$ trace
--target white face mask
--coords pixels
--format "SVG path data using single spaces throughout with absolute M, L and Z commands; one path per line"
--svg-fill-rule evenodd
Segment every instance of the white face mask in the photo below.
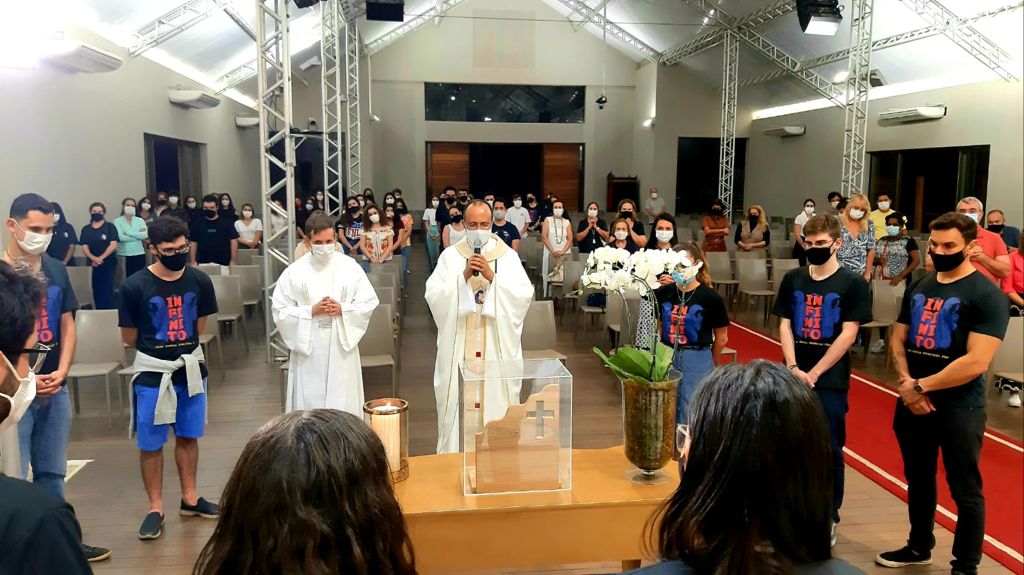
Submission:
M 22 250 L 31 255 L 39 255 L 46 251 L 52 238 L 52 234 L 41 234 L 25 230 L 15 221 L 16 226 L 23 231 L 25 235 L 24 239 L 18 239 L 17 241 Z
M 520 200 L 514 200 L 514 206 L 517 208 L 521 208 L 522 206 L 522 201 Z
M 438 199 L 434 199 L 431 201 L 432 207 L 437 208 L 439 205 L 439 201 Z
M 673 235 L 673 230 L 656 230 L 655 233 L 656 238 L 659 242 L 668 243 L 672 239 Z
M 839 200 L 830 202 L 830 204 L 832 207 L 833 208 L 837 208 L 839 204 Z
M 187 203 L 187 207 L 190 209 L 196 209 L 197 203 L 194 201 L 190 201 L 188 202 Z M 143 205 L 144 208 L 146 208 L 146 205 Z
M 226 208 L 229 207 L 230 203 L 230 200 L 224 199 L 225 200 L 221 200 L 221 205 Z
M 253 213 L 251 210 L 243 210 L 242 213 L 244 217 L 248 218 L 252 217 Z
M 890 202 L 886 201 L 882 201 L 878 202 L 878 209 L 881 211 L 888 211 L 890 207 Z
M 373 223 L 379 223 L 380 219 L 380 215 L 376 213 L 369 215 L 369 220 Z
M 54 215 L 54 222 L 55 224 L 60 222 L 61 218 L 61 214 L 55 212 Z
M 169 197 L 168 201 L 171 206 L 176 206 L 178 203 L 179 199 L 175 196 L 170 196 L 172 197 Z
M 809 206 L 804 208 L 804 212 L 808 215 L 813 215 L 815 209 L 813 206 Z
M 850 218 L 854 220 L 860 220 L 865 214 L 864 210 L 854 209 L 850 209 L 849 214 Z
M 561 208 L 553 208 L 552 212 L 554 216 L 560 218 L 563 214 L 565 209 Z
M 385 212 L 386 217 L 391 218 L 395 217 L 394 216 L 394 212 L 390 210 L 389 210 Z
M 652 199 L 657 199 L 658 197 L 658 193 L 655 192 L 650 194 Z
M 469 230 L 467 235 L 469 244 L 475 248 L 481 248 L 485 245 L 491 234 L 490 229 L 484 229 L 482 230 Z
M 21 378 L 17 373 L 17 371 L 7 358 L 3 356 L 4 362 L 8 367 L 14 376 L 19 382 L 19 387 L 12 397 L 1 393 L 0 396 L 6 398 L 11 402 L 11 409 L 8 415 L 4 420 L 0 421 L 0 433 L 19 422 L 36 396 L 36 374 L 30 370 L 27 377 Z
M 334 245 L 330 244 L 313 244 L 310 251 L 315 261 L 322 262 L 328 260 L 335 251 Z
M 324 195 L 322 194 L 317 194 L 316 196 L 317 200 L 321 200 L 321 202 L 324 198 Z
M 979 214 L 975 213 L 965 213 L 962 215 L 965 215 L 973 220 L 977 223 L 979 222 Z
M 495 200 L 486 200 L 486 202 L 489 206 L 493 207 L 494 201 Z
M 124 209 L 124 214 L 127 216 L 134 216 L 136 212 L 136 210 L 134 206 L 125 206 Z
M 495 210 L 494 213 L 494 217 L 495 221 L 501 221 L 505 219 L 505 214 L 506 216 L 505 210 Z
M 146 203 L 142 203 L 141 205 L 142 209 L 147 211 L 150 209 L 151 205 L 152 204 Z
M 588 209 L 588 217 L 597 217 L 598 215 L 598 210 L 594 209 L 590 209 L 589 211 Z
M 628 236 L 628 231 L 619 230 L 614 232 L 614 235 L 617 240 L 621 241 L 625 240 Z

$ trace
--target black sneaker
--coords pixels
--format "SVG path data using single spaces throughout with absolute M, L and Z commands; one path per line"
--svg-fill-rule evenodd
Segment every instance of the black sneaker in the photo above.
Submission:
M 209 502 L 200 496 L 194 506 L 187 505 L 182 499 L 180 506 L 180 516 L 197 516 L 210 519 L 216 519 L 219 515 L 219 505 Z
M 908 546 L 902 548 L 897 550 L 881 553 L 876 556 L 876 563 L 884 567 L 897 568 L 913 565 L 928 565 L 932 564 L 932 559 L 929 552 L 923 553 L 917 553 Z
M 94 562 L 106 560 L 111 556 L 111 551 L 105 548 L 92 546 L 82 543 L 81 546 L 83 553 L 89 562 Z
M 138 537 L 141 540 L 151 540 L 159 538 L 162 533 L 162 528 L 164 519 L 164 515 L 156 511 L 152 511 L 147 514 L 139 530 Z

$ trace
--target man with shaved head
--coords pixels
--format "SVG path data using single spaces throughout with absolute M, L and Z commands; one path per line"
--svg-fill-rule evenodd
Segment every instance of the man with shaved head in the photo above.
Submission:
M 438 453 L 458 452 L 459 448 L 459 368 L 464 365 L 469 369 L 480 368 L 474 362 L 515 360 L 522 358 L 521 340 L 523 323 L 534 294 L 534 288 L 521 264 L 518 254 L 492 232 L 492 209 L 485 201 L 473 200 L 464 209 L 464 222 L 468 235 L 443 251 L 439 257 L 437 265 L 427 282 L 425 296 L 438 330 L 434 383 L 438 421 Z M 509 404 L 518 401 L 518 390 L 508 394 L 490 393 L 490 382 L 486 382 L 484 397 L 479 398 L 485 421 L 499 419 Z

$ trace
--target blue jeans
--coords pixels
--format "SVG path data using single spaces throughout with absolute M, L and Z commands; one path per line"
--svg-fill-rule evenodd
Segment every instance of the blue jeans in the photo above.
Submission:
M 67 470 L 67 449 L 72 419 L 72 410 L 66 386 L 62 386 L 59 392 L 51 396 L 37 396 L 29 407 L 18 426 L 22 478 L 26 478 L 30 465 L 33 475 L 33 482 L 55 497 L 64 500 L 64 480 Z
M 429 232 L 425 236 L 425 241 L 428 257 L 428 266 L 430 271 L 432 271 L 436 265 L 438 257 L 441 240 L 440 234 L 435 239 L 429 234 L 438 234 L 437 226 L 430 226 Z
M 703 378 L 714 369 L 712 353 L 710 348 L 702 349 L 677 349 L 673 357 L 673 368 L 679 371 L 682 375 L 677 391 L 676 420 L 677 424 L 688 424 L 689 405 Z
M 361 260 L 361 264 L 364 271 L 364 272 L 369 273 L 370 271 L 371 264 L 369 260 L 363 259 L 365 260 Z
M 846 439 L 846 415 L 849 409 L 848 402 L 848 389 L 831 389 L 816 387 L 814 390 L 823 408 L 826 418 L 829 431 L 832 455 L 833 477 L 833 497 L 832 518 L 837 524 L 840 520 L 839 511 L 843 501 L 845 485 L 845 465 L 843 451 Z
M 403 276 L 402 278 L 403 286 L 407 286 L 408 273 L 409 267 L 409 260 L 412 249 L 412 245 L 404 247 L 401 251 L 401 259 Z

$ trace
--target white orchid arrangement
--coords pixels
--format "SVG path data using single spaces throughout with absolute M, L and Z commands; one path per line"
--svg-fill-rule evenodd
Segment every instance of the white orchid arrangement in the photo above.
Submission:
M 665 274 L 671 274 L 677 284 L 685 284 L 695 277 L 702 266 L 702 262 L 693 263 L 687 253 L 668 250 L 650 250 L 642 249 L 632 254 L 623 249 L 606 246 L 593 251 L 588 258 L 580 283 L 580 288 L 602 289 L 609 295 L 615 293 L 624 298 L 625 290 L 636 291 L 649 302 L 650 318 L 656 325 L 658 308 L 654 290 L 661 287 L 660 278 Z M 619 378 L 632 378 L 654 383 L 664 379 L 668 372 L 674 350 L 658 341 L 657 330 L 652 330 L 652 339 L 647 347 L 652 351 L 619 347 L 610 358 L 595 346 L 594 351 Z M 627 326 L 629 325 L 628 306 L 623 306 L 627 314 Z

